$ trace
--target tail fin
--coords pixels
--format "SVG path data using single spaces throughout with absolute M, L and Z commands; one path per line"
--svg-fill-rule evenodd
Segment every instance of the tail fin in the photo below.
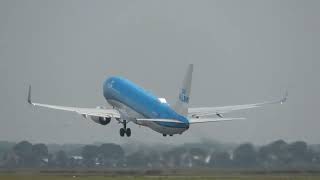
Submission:
M 174 107 L 174 110 L 178 113 L 186 116 L 188 113 L 188 108 L 190 96 L 191 90 L 192 78 L 193 68 L 193 64 L 190 64 L 188 67 L 188 69 L 184 78 L 184 80 L 181 88 L 179 94 L 178 99 Z

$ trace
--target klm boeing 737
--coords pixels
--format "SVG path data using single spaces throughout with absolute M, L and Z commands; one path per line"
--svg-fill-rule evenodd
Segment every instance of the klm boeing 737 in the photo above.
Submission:
M 36 103 L 32 102 L 31 97 L 31 86 L 29 86 L 28 98 L 27 100 L 30 105 L 60 110 L 75 112 L 81 115 L 85 118 L 89 118 L 95 122 L 102 125 L 107 125 L 113 120 L 117 121 L 124 126 L 120 130 L 120 136 L 131 136 L 131 129 L 126 127 L 129 122 L 135 123 L 135 124 L 148 127 L 164 136 L 177 134 L 181 134 L 188 129 L 191 124 L 199 123 L 216 122 L 234 120 L 240 120 L 245 118 L 232 118 L 224 117 L 224 114 L 234 111 L 255 108 L 270 104 L 281 104 L 285 102 L 287 98 L 287 92 L 283 98 L 279 100 L 260 103 L 218 107 L 211 107 L 189 108 L 189 104 L 191 88 L 193 65 L 190 64 L 186 74 L 175 105 L 171 107 L 164 98 L 159 98 L 130 81 L 121 77 L 109 77 L 103 84 L 103 95 L 105 99 L 113 108 L 107 109 L 102 107 L 92 108 L 84 108 L 60 106 Z

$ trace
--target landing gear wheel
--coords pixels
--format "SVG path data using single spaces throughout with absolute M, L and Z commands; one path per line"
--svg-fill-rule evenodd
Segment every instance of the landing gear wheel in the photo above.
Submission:
M 126 132 L 124 128 L 120 128 L 120 136 L 123 137 Z
M 168 136 L 166 135 L 168 134 L 163 134 L 164 137 Z
M 173 136 L 173 134 L 170 134 L 170 136 Z
M 129 137 L 131 136 L 131 129 L 126 126 L 128 122 L 125 120 L 124 119 L 121 123 L 123 124 L 123 128 L 120 128 L 120 135 L 122 138 L 125 134 L 128 138 Z
M 131 130 L 132 129 L 128 128 L 127 127 L 126 132 L 127 137 L 130 137 L 131 135 Z

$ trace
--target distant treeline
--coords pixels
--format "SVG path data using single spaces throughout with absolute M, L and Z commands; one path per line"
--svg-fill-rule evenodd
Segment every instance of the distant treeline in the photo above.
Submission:
M 57 145 L 33 144 L 27 141 L 23 141 L 18 143 L 0 142 L 0 168 L 77 168 L 86 167 L 125 168 L 187 168 L 196 167 L 200 168 L 204 167 L 213 168 L 251 168 L 274 169 L 296 169 L 300 168 L 307 169 L 320 169 L 320 145 L 309 145 L 302 141 L 288 143 L 282 140 L 277 140 L 266 145 L 260 146 L 255 146 L 250 143 L 246 143 L 238 145 L 234 145 L 212 142 L 185 144 L 177 146 L 171 145 L 152 145 L 152 146 L 132 144 L 121 145 L 109 143 L 90 145 Z

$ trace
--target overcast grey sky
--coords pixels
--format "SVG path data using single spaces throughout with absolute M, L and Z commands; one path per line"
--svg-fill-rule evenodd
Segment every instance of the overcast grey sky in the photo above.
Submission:
M 320 87 L 319 83 L 320 71 L 320 1 L 296 1 L 292 0 L 272 1 L 199 1 L 171 0 L 163 1 L 88 1 L 77 0 L 72 1 L 20 0 L 0 0 L 0 115 L 0 140 L 20 141 L 26 139 L 34 142 L 79 143 L 88 143 L 97 141 L 122 143 L 133 141 L 180 143 L 200 140 L 204 138 L 232 142 L 244 142 L 248 141 L 261 144 L 280 138 L 288 141 L 303 140 L 313 143 L 320 143 L 320 120 L 318 111 L 320 106 Z M 121 75 L 162 97 L 166 97 L 169 102 L 174 102 L 188 63 L 195 64 L 191 106 L 217 106 L 259 102 L 281 97 L 286 89 L 290 90 L 288 104 L 271 106 L 261 109 L 246 111 L 227 115 L 231 117 L 248 117 L 246 121 L 229 122 L 195 125 L 182 135 L 166 138 L 150 129 L 129 124 L 132 131 L 132 138 L 121 138 L 118 133 L 120 125 L 114 122 L 107 126 L 101 126 L 72 113 L 43 109 L 34 109 L 26 104 L 27 85 L 33 84 L 33 101 L 62 105 L 86 107 L 93 107 L 107 104 L 102 95 L 102 82 L 111 75 Z

